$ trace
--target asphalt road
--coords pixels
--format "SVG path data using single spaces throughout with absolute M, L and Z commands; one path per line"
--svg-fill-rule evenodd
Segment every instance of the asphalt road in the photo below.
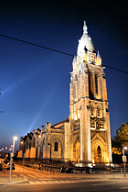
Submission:
M 126 181 L 122 181 L 123 180 L 119 181 L 109 181 L 97 183 L 98 182 L 85 183 L 63 184 L 25 184 L 11 185 L 1 186 L 0 189 L 1 192 L 119 192 L 128 192 L 128 182 Z
M 118 179 L 114 178 L 105 178 L 105 176 L 101 175 L 98 176 L 100 177 L 94 177 L 87 175 L 67 174 L 53 173 L 55 174 L 44 173 L 46 172 L 43 173 L 39 171 L 33 171 L 35 170 L 25 168 L 24 172 L 25 174 L 25 178 L 29 180 L 25 183 L 19 184 L 0 185 L 0 192 L 119 192 L 128 192 L 128 178 L 122 178 Z M 20 175 L 22 175 L 23 171 L 21 166 L 16 166 L 16 170 L 13 172 L 13 176 Z

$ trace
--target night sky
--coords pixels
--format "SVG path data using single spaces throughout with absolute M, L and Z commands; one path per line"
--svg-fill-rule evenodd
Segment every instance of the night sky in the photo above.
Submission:
M 103 61 L 103 65 L 106 65 L 128 71 L 128 21 L 128 10 L 127 1 L 118 0 L 84 1 L 80 0 L 76 1 L 57 0 L 37 1 L 5 1 L 0 1 L 0 34 L 9 35 L 27 41 L 55 49 L 74 55 L 76 54 L 78 42 L 83 32 L 83 21 L 86 20 L 88 28 L 88 32 L 91 37 L 95 47 L 96 51 L 99 51 Z M 0 103 L 0 147 L 9 147 L 12 141 L 12 136 L 17 135 L 19 139 L 27 133 L 43 125 L 50 121 L 53 124 L 65 119 L 69 116 L 69 93 L 70 73 L 72 70 L 72 63 L 73 57 L 54 52 L 29 45 L 23 43 L 0 37 L 0 86 L 1 90 Z M 116 130 L 120 127 L 123 122 L 128 123 L 128 73 L 124 73 L 107 68 L 105 70 L 107 85 L 109 105 L 112 137 L 116 134 Z

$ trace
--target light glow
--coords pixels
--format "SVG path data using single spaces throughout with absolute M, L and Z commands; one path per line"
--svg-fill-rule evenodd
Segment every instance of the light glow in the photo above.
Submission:
M 88 163 L 87 166 L 91 168 L 93 167 L 92 163 Z
M 19 137 L 15 136 L 13 138 L 14 141 L 18 140 L 18 138 Z
M 92 127 L 89 129 L 93 130 L 96 128 Z

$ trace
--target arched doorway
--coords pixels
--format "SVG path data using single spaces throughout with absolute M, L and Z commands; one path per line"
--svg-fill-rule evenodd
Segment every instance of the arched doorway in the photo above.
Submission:
M 101 147 L 99 146 L 97 146 L 94 157 L 95 157 L 94 161 L 97 163 L 100 163 L 102 160 Z
M 91 158 L 92 162 L 97 163 L 104 163 L 108 162 L 108 159 L 107 146 L 105 142 L 101 136 L 100 136 L 98 132 L 92 139 L 91 144 L 91 152 L 92 150 L 91 154 Z
M 75 144 L 74 149 L 74 160 L 75 162 L 79 162 L 80 160 L 80 142 L 78 140 Z

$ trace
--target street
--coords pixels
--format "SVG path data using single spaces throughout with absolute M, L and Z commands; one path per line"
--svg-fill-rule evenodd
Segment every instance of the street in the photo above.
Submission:
M 21 191 L 30 192 L 70 192 L 96 192 L 94 191 L 101 192 L 108 192 L 106 191 L 112 192 L 116 192 L 120 191 L 124 192 L 128 191 L 128 178 L 109 178 L 104 175 L 104 176 L 99 174 L 99 176 L 97 175 L 70 174 L 52 173 L 42 173 L 41 171 L 35 170 L 30 169 L 32 168 L 26 168 L 25 166 L 24 171 L 26 181 L 25 183 L 13 184 L 0 185 L 0 192 L 23 192 Z M 17 177 L 22 175 L 23 171 L 21 166 L 17 165 L 16 164 L 16 168 L 13 172 L 13 177 Z M 7 172 L 3 174 L 7 174 L 10 172 Z
M 118 181 L 119 180 L 115 181 L 99 182 L 80 183 L 58 184 L 33 184 L 24 184 L 12 185 L 0 186 L 0 191 L 3 192 L 36 192 L 34 191 L 43 192 L 79 192 L 96 192 L 94 191 L 101 192 L 119 192 L 117 191 L 127 192 L 128 190 L 128 182 L 126 181 Z

